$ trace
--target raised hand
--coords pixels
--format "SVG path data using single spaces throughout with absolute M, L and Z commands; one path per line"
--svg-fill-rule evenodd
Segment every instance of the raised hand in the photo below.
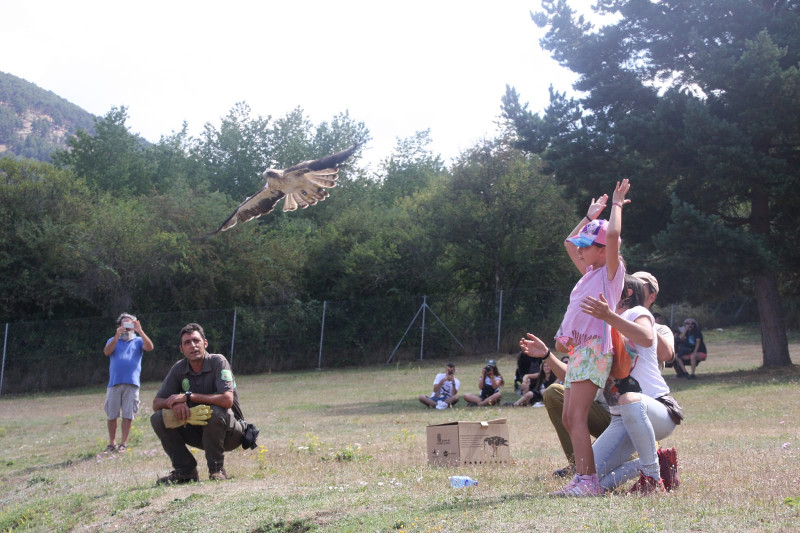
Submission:
M 598 218 L 607 205 L 608 196 L 609 195 L 605 194 L 600 197 L 596 199 L 593 198 L 591 203 L 587 211 L 587 216 L 590 220 L 594 220 Z
M 544 342 L 532 334 L 527 332 L 526 337 L 520 338 L 520 347 L 523 352 L 533 357 L 542 358 L 546 357 L 548 353 L 548 349 Z

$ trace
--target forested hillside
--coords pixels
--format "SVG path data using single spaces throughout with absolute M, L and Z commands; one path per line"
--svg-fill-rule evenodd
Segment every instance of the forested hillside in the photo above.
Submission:
M 11 155 L 43 161 L 49 161 L 51 154 L 57 150 L 65 148 L 68 137 L 81 129 L 92 131 L 94 116 L 50 91 L 40 88 L 34 84 L 10 74 L 0 72 L 0 155 Z

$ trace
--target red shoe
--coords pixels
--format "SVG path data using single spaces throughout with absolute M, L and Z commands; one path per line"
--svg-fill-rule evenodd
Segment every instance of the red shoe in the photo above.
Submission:
M 629 495 L 650 495 L 658 493 L 661 494 L 666 494 L 666 490 L 662 479 L 656 480 L 640 472 L 640 477 L 630 490 L 628 492 Z
M 660 469 L 660 475 L 663 481 L 664 486 L 668 492 L 677 489 L 680 484 L 680 479 L 678 471 L 678 466 L 677 453 L 676 448 L 672 447 L 667 449 L 658 449 L 657 453 Z

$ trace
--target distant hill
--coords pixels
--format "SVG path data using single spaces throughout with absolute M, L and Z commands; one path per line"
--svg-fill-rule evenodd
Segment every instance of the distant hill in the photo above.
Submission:
M 41 88 L 30 82 L 7 73 L 0 72 L 0 158 L 9 154 L 48 162 L 54 150 L 65 148 L 67 139 L 79 129 L 93 133 L 95 116 L 52 92 Z

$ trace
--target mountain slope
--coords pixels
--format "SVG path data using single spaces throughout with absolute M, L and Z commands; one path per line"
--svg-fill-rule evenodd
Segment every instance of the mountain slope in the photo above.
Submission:
M 21 78 L 0 71 L 0 157 L 12 155 L 45 161 L 49 161 L 51 155 L 55 150 L 65 148 L 67 139 L 80 128 L 93 133 L 94 115 L 60 97 L 51 91 L 47 91 Z

